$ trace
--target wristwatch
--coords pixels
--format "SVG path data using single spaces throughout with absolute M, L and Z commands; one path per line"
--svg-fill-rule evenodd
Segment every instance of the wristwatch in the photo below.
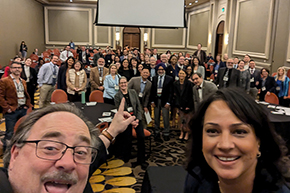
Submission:
M 105 136 L 112 144 L 115 142 L 115 137 L 113 137 L 108 131 L 107 132 L 108 128 L 105 128 L 102 132 L 101 134 Z

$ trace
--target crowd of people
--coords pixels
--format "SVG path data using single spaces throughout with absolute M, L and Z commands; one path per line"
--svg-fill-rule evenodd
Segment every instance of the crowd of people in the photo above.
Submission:
M 230 192 L 231 188 L 242 188 L 238 186 L 229 186 L 228 180 L 243 174 L 228 174 L 220 168 L 230 164 L 240 163 L 245 164 L 244 171 L 250 171 L 250 181 L 244 178 L 246 186 L 241 187 L 246 190 L 264 190 L 258 186 L 265 181 L 263 171 L 264 167 L 269 173 L 266 177 L 278 175 L 279 179 L 271 180 L 269 187 L 264 187 L 274 190 L 281 177 L 280 169 L 282 164 L 276 166 L 275 164 L 282 154 L 272 135 L 272 131 L 263 120 L 267 119 L 252 99 L 264 100 L 266 95 L 273 93 L 278 96 L 280 105 L 289 106 L 288 98 L 289 80 L 284 67 L 280 67 L 274 77 L 269 75 L 269 70 L 264 67 L 260 70 L 255 67 L 255 61 L 246 54 L 242 61 L 237 58 L 230 58 L 225 54 L 222 59 L 221 55 L 217 55 L 215 59 L 209 54 L 202 50 L 202 45 L 198 44 L 198 50 L 188 57 L 184 53 L 172 54 L 169 49 L 166 53 L 159 54 L 157 49 L 145 49 L 144 53 L 140 53 L 138 49 L 127 47 L 123 50 L 99 49 L 77 47 L 75 56 L 71 51 L 75 46 L 72 41 L 59 55 L 51 55 L 50 61 L 46 63 L 42 58 L 38 59 L 39 64 L 34 68 L 30 68 L 32 59 L 23 54 L 23 65 L 19 56 L 15 58 L 0 81 L 0 103 L 5 117 L 6 127 L 5 137 L 2 141 L 4 148 L 10 148 L 16 144 L 35 143 L 40 146 L 40 141 L 18 140 L 19 134 L 13 139 L 13 129 L 17 120 L 26 114 L 27 109 L 34 106 L 34 94 L 38 84 L 40 94 L 39 108 L 48 109 L 52 92 L 57 88 L 67 92 L 69 102 L 81 101 L 81 93 L 85 93 L 88 97 L 91 91 L 98 90 L 103 92 L 104 102 L 119 107 L 121 102 L 128 113 L 127 117 L 136 117 L 131 122 L 117 138 L 112 150 L 116 156 L 128 162 L 131 154 L 132 128 L 136 130 L 138 145 L 137 162 L 133 165 L 140 165 L 144 170 L 148 165 L 145 159 L 144 128 L 148 128 L 144 113 L 154 112 L 154 121 L 153 136 L 156 141 L 170 141 L 170 128 L 175 127 L 180 129 L 179 140 L 186 141 L 191 138 L 191 152 L 187 169 L 189 173 L 187 179 L 185 192 L 195 192 L 199 191 L 214 192 L 218 189 L 222 192 Z M 251 145 L 245 147 L 232 147 L 244 142 L 243 138 L 247 139 Z M 228 139 L 228 132 L 237 139 L 227 143 Z M 103 135 L 108 139 L 112 139 L 106 130 Z M 249 108 L 244 109 L 243 105 L 253 107 L 252 111 L 248 112 Z M 253 183 L 255 177 L 255 168 L 259 179 Z M 164 127 L 161 128 L 160 115 L 163 119 Z M 62 143 L 63 148 L 75 148 Z M 266 128 L 266 134 L 261 134 L 260 130 Z M 210 140 L 215 137 L 217 146 Z M 266 150 L 272 143 L 271 152 Z M 269 145 L 264 145 L 266 140 L 270 140 Z M 237 148 L 233 154 L 227 153 Z M 218 136 L 222 138 L 227 140 L 218 140 Z M 74 162 L 78 160 L 74 154 Z M 10 139 L 14 142 L 9 146 Z M 201 178 L 206 180 L 201 183 Z M 21 49 L 25 46 L 21 43 Z M 59 59 L 62 63 L 59 67 Z M 228 143 L 237 144 L 232 146 Z M 216 174 L 208 176 L 209 173 Z M 252 113 L 253 117 L 247 114 Z M 271 157 L 270 153 L 276 156 Z

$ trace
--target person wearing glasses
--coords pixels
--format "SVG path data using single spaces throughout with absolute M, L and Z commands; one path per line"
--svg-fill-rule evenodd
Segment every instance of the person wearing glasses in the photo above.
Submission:
M 22 70 L 22 65 L 14 61 L 10 66 L 10 70 L 11 74 L 7 77 L 0 80 L 0 105 L 3 109 L 3 113 L 5 118 L 5 123 L 6 127 L 5 136 L 0 142 L 0 146 L 3 145 L 3 149 L 5 150 L 7 144 L 7 140 L 10 140 L 13 134 L 14 127 L 17 121 L 26 114 L 27 109 L 32 106 L 30 102 L 30 97 L 27 91 L 27 86 L 25 80 L 20 77 Z
M 4 156 L 4 168 L 0 168 L 0 187 L 1 193 L 6 192 L 19 192 L 23 193 L 34 192 L 73 192 L 77 193 L 88 192 L 93 192 L 89 184 L 88 179 L 93 173 L 106 159 L 106 149 L 118 134 L 124 131 L 131 122 L 132 125 L 136 124 L 135 117 L 124 111 L 124 107 L 125 99 L 123 99 L 118 111 L 109 127 L 100 134 L 98 129 L 82 115 L 81 111 L 75 107 L 69 104 L 60 104 L 52 105 L 29 114 L 19 126 L 11 140 Z
M 229 58 L 226 63 L 226 67 L 219 68 L 216 80 L 216 85 L 219 87 L 217 88 L 235 87 L 240 87 L 240 71 L 234 68 L 233 67 L 234 62 L 232 58 Z

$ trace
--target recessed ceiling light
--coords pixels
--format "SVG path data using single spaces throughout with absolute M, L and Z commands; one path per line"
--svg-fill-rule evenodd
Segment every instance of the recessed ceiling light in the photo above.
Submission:
M 198 0 L 196 0 L 195 3 L 198 3 Z
M 192 3 L 189 3 L 189 5 L 192 5 Z
M 74 0 L 70 0 L 71 4 L 73 1 Z

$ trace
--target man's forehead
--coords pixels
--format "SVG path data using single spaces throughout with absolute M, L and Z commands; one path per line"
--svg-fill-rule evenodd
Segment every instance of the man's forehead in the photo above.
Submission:
M 60 111 L 58 112 L 54 112 L 46 115 L 42 117 L 38 120 L 35 123 L 32 127 L 30 134 L 30 137 L 37 138 L 46 138 L 53 137 L 57 138 L 58 137 L 65 138 L 69 136 L 74 136 L 74 138 L 77 138 L 83 141 L 90 143 L 91 139 L 90 133 L 88 128 L 84 121 L 74 114 L 69 112 Z

